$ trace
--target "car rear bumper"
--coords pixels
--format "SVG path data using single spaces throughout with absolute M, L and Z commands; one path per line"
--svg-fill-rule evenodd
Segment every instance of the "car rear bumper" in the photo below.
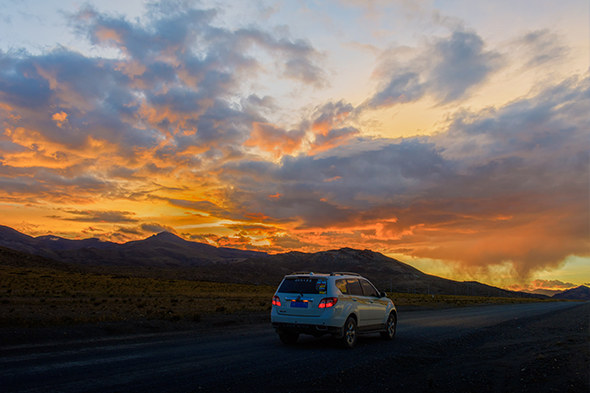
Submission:
M 288 332 L 295 332 L 301 334 L 307 334 L 315 336 L 325 334 L 333 334 L 337 335 L 341 334 L 342 328 L 330 326 L 310 324 L 297 323 L 279 322 L 271 322 L 277 333 Z
M 279 314 L 277 308 L 273 306 L 271 314 L 271 319 L 272 325 L 278 333 L 287 331 L 303 334 L 308 334 L 316 336 L 326 334 L 339 334 L 342 330 L 344 323 L 343 317 L 339 308 L 325 310 L 320 317 L 291 316 Z

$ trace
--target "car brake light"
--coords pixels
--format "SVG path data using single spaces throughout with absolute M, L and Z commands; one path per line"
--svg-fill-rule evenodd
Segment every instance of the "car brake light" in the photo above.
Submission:
M 272 304 L 276 306 L 281 306 L 281 302 L 279 297 L 275 295 L 272 300 Z
M 336 305 L 338 298 L 336 297 L 328 297 L 330 298 L 325 298 L 320 301 L 318 305 L 318 308 L 330 308 Z

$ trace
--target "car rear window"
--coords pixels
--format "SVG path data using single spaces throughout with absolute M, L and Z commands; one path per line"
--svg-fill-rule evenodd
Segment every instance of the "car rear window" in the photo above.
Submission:
M 326 294 L 327 279 L 322 278 L 296 277 L 298 278 L 286 278 L 281 285 L 278 292 L 285 293 L 317 294 Z

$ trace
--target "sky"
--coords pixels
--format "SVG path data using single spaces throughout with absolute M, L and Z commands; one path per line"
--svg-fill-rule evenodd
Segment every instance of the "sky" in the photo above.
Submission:
M 51 234 L 73 239 L 92 237 L 122 243 L 168 230 L 188 240 L 220 246 L 279 253 L 293 251 L 312 252 L 349 247 L 380 252 L 430 273 L 457 280 L 474 280 L 511 289 L 566 289 L 590 282 L 590 77 L 590 7 L 587 0 L 530 0 L 478 2 L 464 0 L 188 1 L 144 1 L 0 0 L 0 223 L 32 236 Z

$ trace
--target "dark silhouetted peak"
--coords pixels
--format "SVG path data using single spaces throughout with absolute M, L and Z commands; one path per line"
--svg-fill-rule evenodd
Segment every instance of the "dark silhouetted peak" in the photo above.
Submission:
M 23 234 L 12 228 L 5 226 L 0 225 L 0 239 L 22 240 L 30 241 L 34 239 L 33 237 Z
M 180 245 L 180 244 L 184 245 L 188 243 L 193 243 L 195 242 L 190 242 L 184 239 L 173 233 L 166 231 L 164 231 L 157 234 L 152 235 L 145 239 L 126 243 L 126 245 L 139 244 L 137 243 L 152 244 L 171 243 Z
M 167 231 L 163 231 L 159 233 L 152 236 L 162 238 L 180 238 L 180 237 L 171 232 Z
M 171 232 L 165 231 L 164 231 L 152 236 L 154 238 L 159 240 L 180 241 L 185 242 L 186 240 L 175 234 Z

